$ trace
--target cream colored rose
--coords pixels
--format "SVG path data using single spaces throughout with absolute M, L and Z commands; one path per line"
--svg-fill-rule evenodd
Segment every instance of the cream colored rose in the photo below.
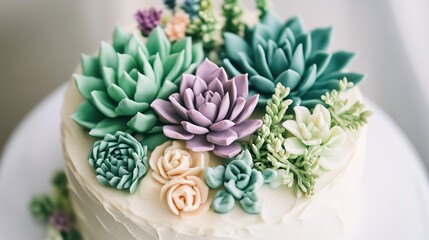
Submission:
M 153 171 L 152 176 L 158 181 L 163 184 L 164 184 L 173 179 L 178 178 L 183 178 L 187 176 L 198 176 L 202 171 L 205 165 L 207 165 L 208 159 L 208 155 L 204 153 L 199 153 L 193 152 L 187 149 L 184 142 L 178 141 L 169 141 L 155 148 L 150 157 L 149 164 Z
M 161 190 L 161 200 L 166 200 L 168 205 L 170 209 L 174 214 L 182 216 L 185 215 L 194 215 L 202 213 L 208 210 L 210 204 L 206 204 L 207 202 L 209 190 L 208 186 L 199 178 L 195 176 L 188 176 L 184 178 L 177 178 L 170 181 L 163 186 Z

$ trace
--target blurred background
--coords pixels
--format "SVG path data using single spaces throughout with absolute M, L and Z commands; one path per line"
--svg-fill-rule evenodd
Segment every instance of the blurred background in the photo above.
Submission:
M 307 29 L 332 25 L 334 28 L 332 50 L 343 49 L 359 52 L 359 57 L 351 64 L 351 69 L 368 75 L 366 81 L 361 86 L 365 95 L 384 109 L 402 129 L 414 145 L 425 162 L 429 166 L 429 67 L 429 1 L 423 0 L 395 1 L 383 1 L 365 0 L 355 1 L 333 0 L 273 0 L 274 9 L 282 18 L 297 15 L 303 19 Z M 162 0 L 75 0 L 71 1 L 59 0 L 0 0 L 0 152 L 9 136 L 22 118 L 46 96 L 55 89 L 66 83 L 79 63 L 81 53 L 95 53 L 101 40 L 108 40 L 115 25 L 134 25 L 133 15 L 137 9 L 161 5 Z M 254 9 L 254 0 L 241 0 L 248 9 Z M 220 4 L 221 0 L 214 0 L 216 4 Z

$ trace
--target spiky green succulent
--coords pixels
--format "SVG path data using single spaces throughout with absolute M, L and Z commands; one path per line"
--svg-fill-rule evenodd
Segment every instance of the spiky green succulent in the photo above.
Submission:
M 82 75 L 74 75 L 77 87 L 79 91 L 85 100 L 78 108 L 72 117 L 78 124 L 90 130 L 89 134 L 96 137 L 103 137 L 108 133 L 114 133 L 118 131 L 124 131 L 132 133 L 140 133 L 149 138 L 160 139 L 163 127 L 157 125 L 157 115 L 151 110 L 150 105 L 155 99 L 167 99 L 172 93 L 177 92 L 182 73 L 193 73 L 204 57 L 203 49 L 201 44 L 193 44 L 191 38 L 185 38 L 174 43 L 169 42 L 162 29 L 158 27 L 152 31 L 145 44 L 136 34 L 127 33 L 116 27 L 114 32 L 112 45 L 102 42 L 98 56 L 82 55 Z
M 355 85 L 363 79 L 363 74 L 347 72 L 343 71 L 355 55 L 351 52 L 341 51 L 330 53 L 327 50 L 330 40 L 331 28 L 319 28 L 308 33 L 304 32 L 300 21 L 296 18 L 292 18 L 283 23 L 272 12 L 267 12 L 262 20 L 252 29 L 248 28 L 244 38 L 232 33 L 224 33 L 225 46 L 223 54 L 224 58 L 223 63 L 226 70 L 232 75 L 248 73 L 249 77 L 250 94 L 260 94 L 259 101 L 259 107 L 264 107 L 274 92 L 276 84 L 280 83 L 291 89 L 289 97 L 293 100 L 293 106 L 301 105 L 311 108 L 319 103 L 323 104 L 321 96 L 330 91 L 338 88 L 340 79 L 346 78 Z

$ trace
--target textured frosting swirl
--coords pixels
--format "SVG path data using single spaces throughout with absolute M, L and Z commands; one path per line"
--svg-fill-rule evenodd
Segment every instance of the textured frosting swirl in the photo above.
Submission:
M 151 155 L 149 162 L 150 166 L 153 170 L 152 175 L 156 180 L 163 184 L 164 184 L 173 179 L 179 178 L 183 178 L 189 176 L 196 176 L 200 175 L 205 165 L 207 165 L 209 159 L 207 158 L 208 154 L 192 152 L 187 149 L 184 142 L 178 141 L 169 141 L 155 148 Z

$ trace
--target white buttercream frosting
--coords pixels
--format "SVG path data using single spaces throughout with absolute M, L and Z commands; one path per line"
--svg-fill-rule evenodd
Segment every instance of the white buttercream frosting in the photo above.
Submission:
M 344 162 L 337 169 L 327 172 L 322 172 L 316 182 L 315 193 L 312 197 L 297 199 L 291 189 L 284 186 L 274 190 L 265 185 L 257 192 L 263 203 L 262 214 L 253 215 L 245 213 L 238 205 L 228 214 L 218 214 L 211 210 L 196 216 L 178 216 L 172 213 L 167 203 L 160 199 L 162 185 L 149 174 L 142 179 L 136 192 L 132 195 L 99 184 L 92 169 L 87 162 L 87 155 L 95 139 L 91 137 L 69 117 L 83 100 L 72 82 L 67 92 L 62 112 L 62 138 L 67 174 L 69 179 L 73 206 L 77 215 L 78 227 L 85 239 L 121 239 L 160 239 L 164 240 L 187 239 L 344 239 L 353 229 L 359 207 L 362 178 L 362 170 L 364 162 L 365 128 L 347 133 L 347 139 L 340 151 L 331 157 L 331 161 Z M 350 101 L 361 99 L 357 89 L 349 92 Z M 216 157 L 211 156 L 209 165 L 214 166 L 220 162 Z M 213 193 L 209 193 L 208 202 L 212 201 Z

